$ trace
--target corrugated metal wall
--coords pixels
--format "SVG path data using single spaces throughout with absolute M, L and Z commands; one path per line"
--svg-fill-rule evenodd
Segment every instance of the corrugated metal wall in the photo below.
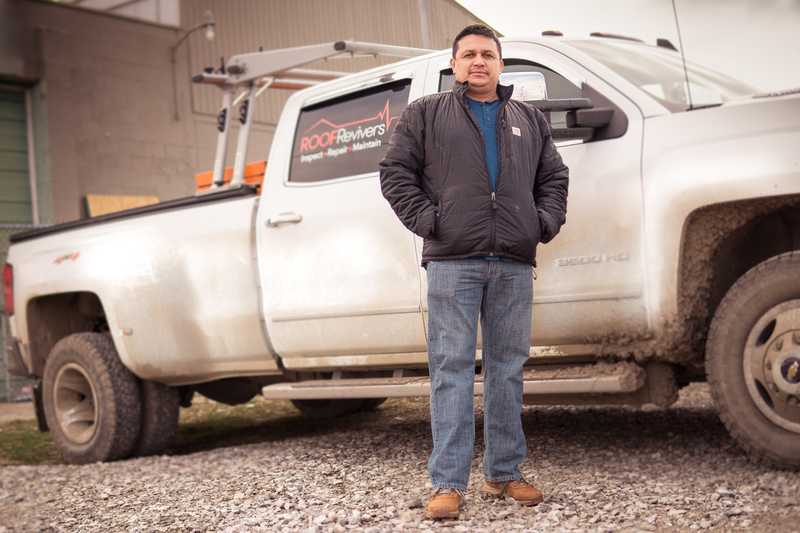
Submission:
M 454 1 L 450 0 L 428 0 L 430 36 L 432 47 L 437 49 L 450 48 L 452 44 L 453 39 L 461 29 L 468 25 L 478 23 L 484 23 Z
M 219 66 L 220 57 L 266 49 L 282 48 L 343 40 L 354 40 L 406 46 L 423 47 L 418 0 L 272 0 L 268 2 L 257 0 L 183 0 L 181 18 L 183 28 L 190 28 L 205 21 L 205 11 L 211 10 L 216 21 L 216 40 L 208 42 L 200 32 L 190 37 L 189 48 L 191 72 L 196 73 L 208 66 Z M 431 47 L 437 49 L 449 47 L 452 39 L 462 27 L 479 21 L 452 0 L 427 0 L 421 5 L 427 5 Z M 277 122 L 281 110 L 289 93 L 276 90 L 264 93 L 257 104 L 255 121 L 272 125 Z M 217 113 L 220 100 L 219 91 L 211 87 L 195 86 L 192 90 L 192 105 L 195 113 L 213 115 Z M 360 58 L 320 62 L 307 67 L 343 71 L 358 71 L 392 61 L 385 59 L 366 59 Z

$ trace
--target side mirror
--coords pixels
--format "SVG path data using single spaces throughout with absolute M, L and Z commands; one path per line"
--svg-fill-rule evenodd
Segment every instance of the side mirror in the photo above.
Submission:
M 609 123 L 614 110 L 608 109 L 594 109 L 591 101 L 587 98 L 566 99 L 529 100 L 527 102 L 540 110 L 550 117 L 555 113 L 563 112 L 566 116 L 566 128 L 552 127 L 551 131 L 554 139 L 579 139 L 585 142 L 593 139 L 595 127 L 601 127 Z
M 527 102 L 545 113 L 550 120 L 552 113 L 565 112 L 565 127 L 553 127 L 551 131 L 554 139 L 562 140 L 569 139 L 578 139 L 585 142 L 621 137 L 627 129 L 627 118 L 623 112 L 609 100 L 589 86 L 584 83 L 581 88 L 582 98 L 529 100 Z

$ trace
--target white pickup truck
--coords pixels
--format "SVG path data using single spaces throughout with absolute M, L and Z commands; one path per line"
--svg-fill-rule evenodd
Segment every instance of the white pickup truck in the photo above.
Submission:
M 9 369 L 35 379 L 40 427 L 48 428 L 69 463 L 109 460 L 163 451 L 176 430 L 179 405 L 188 405 L 194 392 L 228 403 L 246 402 L 257 394 L 292 400 L 301 411 L 316 416 L 332 416 L 374 407 L 387 397 L 428 395 L 426 349 L 426 276 L 420 265 L 421 241 L 403 228 L 381 194 L 377 169 L 399 115 L 410 100 L 451 87 L 450 54 L 351 41 L 234 56 L 224 70 L 197 75 L 194 81 L 218 86 L 224 94 L 213 188 L 189 198 L 14 235 L 4 272 L 5 308 L 10 317 Z M 576 40 L 555 38 L 504 40 L 505 80 L 515 82 L 515 95 L 545 110 L 570 176 L 568 221 L 557 241 L 539 250 L 530 358 L 523 390 L 528 403 L 655 404 L 668 407 L 682 385 L 707 379 L 723 420 L 735 440 L 753 458 L 788 467 L 800 463 L 800 94 L 759 95 L 743 84 L 703 68 L 684 64 L 669 43 L 654 46 L 605 36 Z M 286 104 L 274 135 L 261 194 L 242 182 L 249 128 L 256 96 L 266 87 L 297 89 Z M 339 55 L 388 54 L 408 59 L 348 76 L 305 68 L 312 61 Z M 231 183 L 222 181 L 231 119 L 242 120 Z M 475 393 L 482 394 L 481 357 L 477 350 Z

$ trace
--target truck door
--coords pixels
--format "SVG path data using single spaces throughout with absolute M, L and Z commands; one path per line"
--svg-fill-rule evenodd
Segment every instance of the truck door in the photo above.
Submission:
M 608 100 L 627 120 L 627 130 L 619 137 L 585 142 L 573 139 L 556 140 L 559 153 L 570 170 L 567 222 L 555 240 L 537 249 L 537 280 L 534 284 L 534 304 L 532 341 L 537 345 L 583 344 L 590 337 L 639 328 L 647 324 L 643 298 L 642 239 L 642 212 L 640 166 L 642 120 L 640 111 L 630 100 L 569 57 L 543 45 L 520 42 L 507 42 L 503 44 L 504 73 L 515 73 L 509 79 L 525 72 L 539 72 L 545 80 L 548 99 L 589 97 L 592 89 Z M 454 82 L 447 55 L 432 62 L 427 77 L 426 92 L 449 90 Z M 551 127 L 564 128 L 564 113 L 551 113 Z M 426 282 L 423 270 L 423 310 L 427 319 Z
M 296 94 L 287 102 L 272 144 L 262 200 L 257 217 L 258 256 L 264 313 L 270 340 L 287 368 L 320 368 L 341 365 L 389 366 L 403 360 L 411 352 L 425 352 L 425 338 L 421 315 L 420 280 L 412 234 L 402 226 L 381 193 L 377 166 L 388 148 L 389 137 L 408 102 L 422 95 L 427 60 L 376 75 L 366 75 L 340 86 L 331 85 Z

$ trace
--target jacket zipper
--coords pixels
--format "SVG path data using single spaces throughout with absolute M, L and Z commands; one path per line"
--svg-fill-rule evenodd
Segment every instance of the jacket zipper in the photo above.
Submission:
M 502 172 L 503 164 L 503 145 L 502 140 L 505 127 L 505 123 L 503 115 L 507 100 L 502 102 L 498 109 L 496 117 L 495 129 L 497 156 L 497 173 L 494 190 L 491 193 L 492 219 L 492 228 L 490 244 L 490 255 L 495 255 L 496 239 L 496 228 L 497 208 L 495 191 L 498 189 L 500 176 Z M 487 172 L 488 170 L 488 161 L 487 163 Z

